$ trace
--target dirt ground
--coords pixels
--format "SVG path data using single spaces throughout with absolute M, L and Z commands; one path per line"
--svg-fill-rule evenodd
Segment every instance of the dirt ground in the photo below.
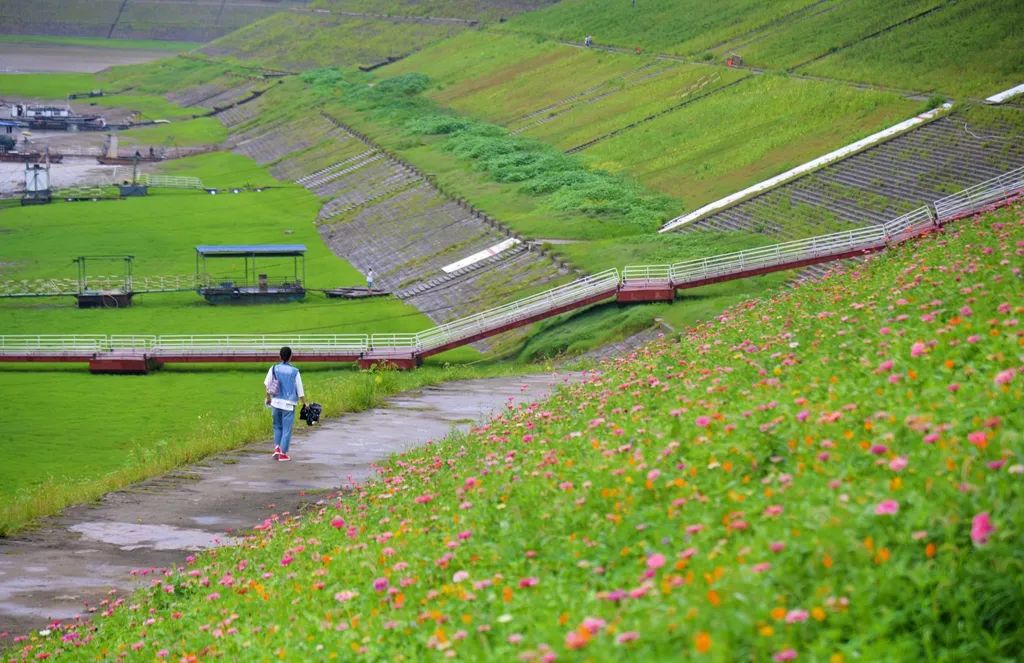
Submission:
M 0 73 L 42 73 L 71 72 L 94 73 L 115 65 L 134 64 L 148 62 L 167 57 L 173 54 L 162 50 L 143 50 L 50 44 L 12 43 L 0 43 Z

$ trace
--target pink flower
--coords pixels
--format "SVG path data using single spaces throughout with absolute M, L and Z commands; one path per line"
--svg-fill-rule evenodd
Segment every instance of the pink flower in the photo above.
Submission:
M 647 567 L 652 570 L 661 568 L 665 565 L 666 559 L 664 555 L 660 553 L 655 553 L 648 557 L 647 562 Z
M 381 592 L 385 591 L 389 587 L 389 583 L 388 578 L 380 577 L 375 579 L 373 583 L 373 587 L 376 591 Z
M 569 491 L 573 489 L 573 483 L 569 481 L 564 481 L 559 484 L 559 488 L 564 491 Z
M 345 526 L 345 520 L 339 516 L 335 516 L 330 522 L 331 526 L 334 528 L 339 529 Z
M 695 424 L 699 427 L 707 427 L 711 421 L 709 417 L 704 415 L 700 415 L 695 420 Z
M 874 444 L 869 448 L 869 452 L 875 455 L 881 455 L 887 452 L 889 448 L 885 445 L 879 444 Z
M 454 574 L 452 579 L 453 583 L 459 583 L 464 581 L 469 578 L 469 573 L 464 570 L 460 570 Z
M 908 464 L 908 458 L 901 456 L 891 459 L 889 464 L 889 468 L 894 471 L 898 472 L 905 468 Z
M 766 571 L 771 568 L 771 564 L 767 562 L 763 562 L 754 565 L 751 569 L 753 573 L 761 573 Z
M 985 444 L 987 437 L 985 431 L 975 431 L 968 434 L 968 441 L 972 444 L 976 446 L 981 446 Z
M 781 552 L 785 547 L 785 542 L 776 541 L 769 544 L 770 550 L 775 553 Z
M 1014 369 L 1008 369 L 998 373 L 994 380 L 996 384 L 1001 385 L 1010 383 L 1013 379 L 1014 375 Z
M 532 442 L 534 438 L 535 437 L 531 434 L 524 434 L 522 437 L 522 441 L 526 443 Z
M 875 509 L 875 515 L 893 515 L 899 512 L 899 502 L 892 500 L 887 500 L 878 504 Z
M 918 357 L 926 353 L 927 349 L 926 345 L 922 342 L 918 341 L 913 344 L 911 348 L 911 357 Z
M 637 640 L 639 637 L 639 633 L 636 631 L 627 631 L 619 634 L 616 638 L 616 644 L 623 644 Z
M 986 544 L 990 536 L 996 529 L 992 523 L 988 512 L 983 512 L 976 515 L 972 520 L 972 524 L 970 536 L 975 544 L 980 546 Z
M 528 577 L 522 578 L 519 582 L 519 587 L 522 588 L 532 587 L 538 585 L 539 579 L 535 577 Z
M 773 661 L 781 663 L 782 662 L 789 661 L 793 660 L 797 658 L 797 654 L 795 650 L 791 649 L 787 649 L 778 652 L 773 655 Z
M 783 511 L 783 507 L 780 505 L 771 505 L 766 507 L 763 512 L 766 517 L 774 517 L 780 515 Z
M 291 564 L 294 558 L 289 554 L 286 553 L 280 561 L 280 566 L 287 566 Z
M 808 619 L 809 613 L 805 610 L 799 609 L 789 610 L 785 616 L 785 621 L 790 624 L 804 622 Z
M 346 590 L 346 591 L 337 592 L 334 596 L 335 600 L 339 602 L 346 602 L 356 597 L 357 593 L 353 591 Z
M 472 532 L 468 530 L 464 531 L 463 531 L 458 534 L 458 538 L 461 540 L 465 540 L 469 539 L 472 535 Z

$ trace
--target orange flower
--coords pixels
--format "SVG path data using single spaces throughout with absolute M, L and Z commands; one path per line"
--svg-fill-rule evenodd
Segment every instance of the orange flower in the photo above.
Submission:
M 786 609 L 780 606 L 773 609 L 770 614 L 774 619 L 779 620 L 783 619 L 786 614 Z
M 716 607 L 720 605 L 721 599 L 718 593 L 714 590 L 710 590 L 707 594 L 707 598 L 710 603 Z
M 826 618 L 826 614 L 824 610 L 820 607 L 816 606 L 811 611 L 811 615 L 815 620 L 820 621 L 824 621 Z
M 700 653 L 705 653 L 709 651 L 712 645 L 712 640 L 710 636 L 707 632 L 702 631 L 697 633 L 694 639 L 696 649 Z
M 936 553 L 936 547 L 934 543 L 927 543 L 925 550 L 926 558 L 930 559 L 934 557 Z
M 825 554 L 822 559 L 822 563 L 825 568 L 830 569 L 833 565 L 833 561 L 830 555 Z

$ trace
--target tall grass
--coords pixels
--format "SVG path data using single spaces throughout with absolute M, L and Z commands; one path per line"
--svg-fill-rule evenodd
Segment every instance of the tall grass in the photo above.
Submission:
M 375 118 L 414 136 L 435 136 L 442 137 L 441 148 L 466 161 L 498 183 L 517 183 L 523 193 L 541 198 L 552 211 L 578 211 L 596 220 L 607 218 L 625 220 L 640 228 L 653 229 L 667 216 L 673 205 L 668 199 L 648 192 L 631 180 L 586 167 L 580 161 L 539 142 L 509 135 L 500 127 L 440 110 L 421 94 L 430 87 L 430 79 L 422 74 L 404 74 L 367 84 L 367 80 L 334 70 L 315 70 L 302 76 L 307 83 L 325 92 L 336 91 L 341 93 L 345 102 Z

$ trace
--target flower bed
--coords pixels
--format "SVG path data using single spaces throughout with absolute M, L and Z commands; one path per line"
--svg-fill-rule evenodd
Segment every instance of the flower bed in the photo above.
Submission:
M 7 654 L 16 659 L 61 651 L 77 660 L 194 660 L 222 656 L 226 660 L 440 659 L 489 660 L 812 660 L 1010 659 L 1024 649 L 1024 555 L 1020 543 L 1024 514 L 1022 281 L 1024 219 L 1019 207 L 963 221 L 823 282 L 732 308 L 714 321 L 593 372 L 546 403 L 508 411 L 482 427 L 394 458 L 381 469 L 381 480 L 326 498 L 302 517 L 283 515 L 261 524 L 243 546 L 200 554 L 182 569 L 154 575 L 152 589 L 106 602 L 94 625 L 71 624 L 20 641 Z

